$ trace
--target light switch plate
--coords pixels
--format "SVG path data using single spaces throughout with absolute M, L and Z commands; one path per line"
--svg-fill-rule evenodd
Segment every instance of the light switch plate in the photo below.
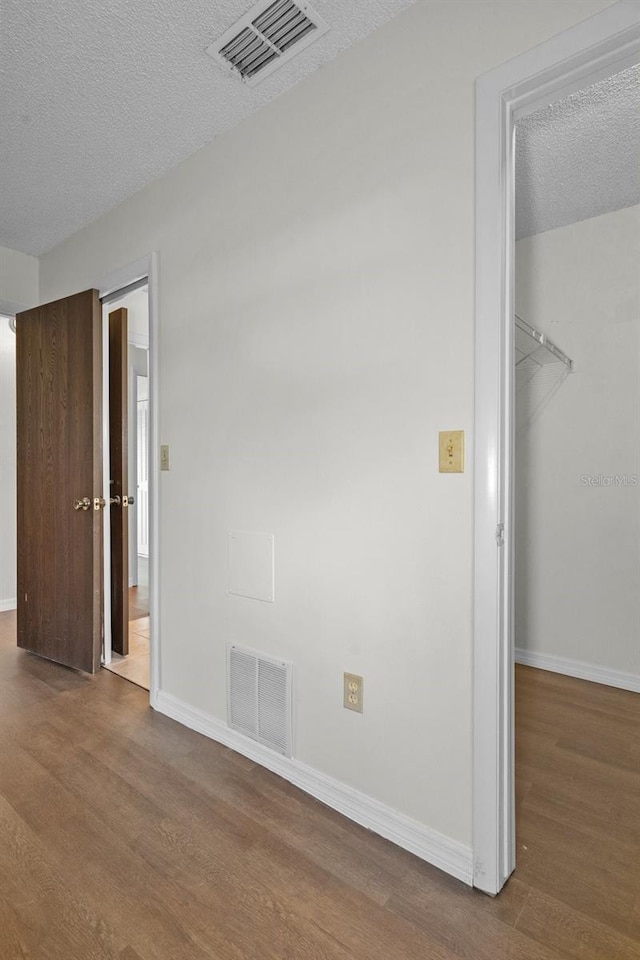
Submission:
M 170 470 L 170 462 L 169 445 L 165 445 L 160 446 L 160 467 L 161 471 L 166 471 Z
M 460 430 L 454 431 L 443 431 L 439 433 L 439 472 L 444 473 L 460 473 L 464 472 L 464 431 Z

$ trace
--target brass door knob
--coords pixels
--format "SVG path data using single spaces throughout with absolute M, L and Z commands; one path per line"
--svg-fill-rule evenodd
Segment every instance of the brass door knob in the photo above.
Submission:
M 89 497 L 85 497 L 81 499 L 75 499 L 73 503 L 74 510 L 78 511 L 81 510 L 86 511 L 91 508 L 91 500 Z

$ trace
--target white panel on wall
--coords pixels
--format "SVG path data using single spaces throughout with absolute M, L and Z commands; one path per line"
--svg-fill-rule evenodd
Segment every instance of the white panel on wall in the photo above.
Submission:
M 229 593 L 236 595 L 269 602 L 274 602 L 274 538 L 272 534 L 240 531 L 230 531 L 228 537 L 228 553 Z

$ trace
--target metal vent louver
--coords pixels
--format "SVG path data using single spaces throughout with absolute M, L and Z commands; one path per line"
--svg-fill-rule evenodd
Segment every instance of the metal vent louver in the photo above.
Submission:
M 258 82 L 300 52 L 330 29 L 308 3 L 296 3 L 292 0 L 271 0 L 256 5 L 215 43 L 206 50 L 209 55 L 235 72 L 246 82 L 250 84 Z
M 230 644 L 227 649 L 228 722 L 229 726 L 286 756 L 291 756 L 291 663 L 270 658 L 251 650 Z

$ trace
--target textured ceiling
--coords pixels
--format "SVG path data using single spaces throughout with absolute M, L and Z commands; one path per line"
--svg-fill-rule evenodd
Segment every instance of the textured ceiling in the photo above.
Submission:
M 516 141 L 516 237 L 521 238 L 640 203 L 640 65 L 636 65 L 527 116 L 517 124 Z
M 100 3 L 75 0 L 0 0 L 0 245 L 37 256 L 76 231 L 284 91 L 410 5 L 415 0 L 313 0 L 312 6 L 332 27 L 327 34 L 257 86 L 249 87 L 223 71 L 204 50 L 251 7 L 254 0 L 105 0 Z
M 98 4 L 75 0 L 0 0 L 0 245 L 38 255 L 91 221 L 281 93 L 410 5 L 414 0 L 315 0 L 312 5 L 331 26 L 329 33 L 257 86 L 248 87 L 216 65 L 204 49 L 251 7 L 251 0 L 110 0 Z M 516 231 L 523 237 L 640 202 L 640 66 L 636 66 L 532 114 L 518 124 L 516 159 Z

